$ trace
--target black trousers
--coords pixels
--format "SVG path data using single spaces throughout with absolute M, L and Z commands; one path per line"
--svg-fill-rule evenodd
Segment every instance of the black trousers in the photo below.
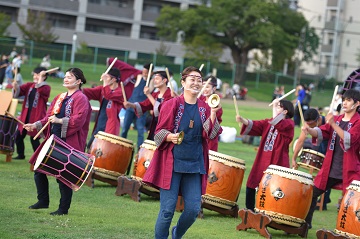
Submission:
M 246 208 L 252 211 L 254 211 L 255 207 L 255 200 L 256 194 L 256 190 L 248 187 L 246 187 L 246 198 L 245 200 Z
M 26 137 L 27 133 L 28 132 L 24 129 L 23 128 L 21 135 L 19 130 L 17 130 L 16 135 L 16 142 L 15 140 L 16 145 L 16 149 L 18 156 L 23 157 L 25 156 L 24 152 L 25 152 L 24 138 Z M 38 138 L 35 140 L 34 141 L 34 137 L 30 137 L 30 140 L 34 153 L 39 146 L 40 144 L 40 138 Z
M 37 196 L 38 200 L 41 205 L 49 205 L 49 185 L 47 175 L 44 174 L 39 172 L 35 172 L 34 175 L 35 182 L 37 190 Z M 61 196 L 59 205 L 58 210 L 64 213 L 68 213 L 68 211 L 70 207 L 73 193 L 73 190 L 60 181 L 58 179 L 57 181 L 59 185 L 60 194 Z
M 335 185 L 342 182 L 342 179 L 339 179 L 331 178 L 329 176 L 325 190 L 322 190 L 314 186 L 313 189 L 313 193 L 311 205 L 309 211 L 305 220 L 309 225 L 311 225 L 313 214 L 315 210 L 317 202 L 319 196 L 323 194 L 325 191 L 330 189 Z

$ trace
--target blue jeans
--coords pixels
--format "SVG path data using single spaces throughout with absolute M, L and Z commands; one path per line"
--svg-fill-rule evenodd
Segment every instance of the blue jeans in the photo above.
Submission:
M 176 227 L 175 238 L 181 238 L 195 221 L 200 211 L 201 207 L 201 175 L 198 173 L 179 173 L 173 172 L 170 189 L 168 190 L 160 189 L 160 209 L 155 228 L 155 238 L 157 239 L 168 238 L 169 233 L 169 229 L 175 210 L 179 191 L 180 189 L 184 200 L 184 210 L 181 215 L 177 223 Z
M 136 119 L 136 126 L 138 133 L 137 143 L 138 149 L 144 140 L 144 134 L 145 130 L 146 116 L 145 114 L 143 115 L 139 118 L 136 116 L 134 109 L 130 108 L 129 107 L 126 111 L 124 119 L 124 122 L 121 134 L 121 137 L 126 138 L 127 138 L 128 131 L 130 127 L 132 122 Z

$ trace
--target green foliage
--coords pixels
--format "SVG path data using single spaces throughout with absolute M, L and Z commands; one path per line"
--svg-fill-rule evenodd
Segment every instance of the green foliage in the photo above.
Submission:
M 185 35 L 184 44 L 188 50 L 193 52 L 192 55 L 199 57 L 199 52 L 205 52 L 209 58 L 213 59 L 217 55 L 217 51 L 221 47 L 226 47 L 230 48 L 233 60 L 237 64 L 235 78 L 235 82 L 243 86 L 245 81 L 244 75 L 245 71 L 245 67 L 248 63 L 247 56 L 250 50 L 257 49 L 266 52 L 272 49 L 272 55 L 270 56 L 276 69 L 281 69 L 285 59 L 291 59 L 299 43 L 301 29 L 306 25 L 306 19 L 299 13 L 289 10 L 287 1 L 238 0 L 218 0 L 211 2 L 211 6 L 201 5 L 185 10 L 167 6 L 163 8 L 156 22 L 157 27 L 159 30 L 158 35 L 169 40 L 175 40 L 178 32 L 183 31 Z M 309 59 L 316 49 L 318 42 L 314 31 L 310 31 L 306 38 L 312 43 L 303 48 L 306 52 L 306 59 Z M 211 47 L 208 42 L 220 45 Z
M 8 35 L 6 33 L 6 31 L 8 27 L 11 23 L 11 19 L 9 15 L 0 12 L 0 37 Z
M 52 26 L 50 22 L 46 20 L 46 13 L 38 11 L 34 11 L 28 10 L 28 15 L 27 24 L 25 25 L 18 23 L 17 24 L 22 33 L 25 40 L 31 40 L 35 42 L 48 43 L 52 43 L 56 41 L 59 37 L 58 36 L 53 34 Z

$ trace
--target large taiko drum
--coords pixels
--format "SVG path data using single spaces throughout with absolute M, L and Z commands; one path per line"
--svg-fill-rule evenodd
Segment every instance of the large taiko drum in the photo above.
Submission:
M 134 149 L 133 142 L 124 138 L 114 135 L 100 131 L 93 137 L 95 137 L 90 149 L 90 154 L 94 155 L 96 159 L 94 166 L 95 166 L 94 173 L 104 178 L 115 180 L 117 180 L 118 176 L 125 174 L 133 156 Z
M 355 238 L 360 239 L 360 181 L 354 180 L 348 187 L 339 209 L 336 227 L 335 232 L 348 236 L 351 238 Z
M 157 148 L 155 142 L 150 140 L 145 140 L 141 145 L 139 151 L 137 159 L 136 158 L 133 171 L 133 175 L 136 177 L 143 178 L 147 169 L 149 166 L 156 148 Z
M 259 185 L 259 187 L 256 198 L 255 212 L 262 212 L 269 216 L 276 222 L 292 226 L 299 227 L 305 222 L 305 218 L 309 210 L 312 201 L 313 185 L 313 180 L 312 175 L 296 170 L 274 165 L 270 165 L 266 170 Z
M 300 160 L 298 163 L 299 166 L 303 168 L 310 169 L 320 170 L 322 166 L 325 156 L 325 155 L 321 153 L 314 150 L 308 149 L 303 149 L 300 156 Z
M 226 209 L 230 209 L 235 206 L 239 195 L 244 175 L 245 169 L 245 161 L 240 159 L 217 152 L 209 150 L 209 163 L 208 180 L 207 184 L 206 193 L 203 197 L 204 202 L 222 208 Z
M 84 184 L 93 168 L 93 165 L 95 160 L 94 156 L 77 150 L 72 147 L 62 140 L 55 135 L 51 135 L 46 141 L 41 149 L 37 158 L 34 166 L 34 170 L 57 178 L 66 185 L 76 191 Z
M 0 115 L 0 151 L 3 151 L 14 152 L 14 144 L 16 136 L 16 132 L 18 123 L 13 118 L 5 116 L 6 115 Z

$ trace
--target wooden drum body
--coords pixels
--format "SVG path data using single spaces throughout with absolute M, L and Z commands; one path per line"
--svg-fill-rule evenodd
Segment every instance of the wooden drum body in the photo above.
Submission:
M 138 156 L 135 162 L 133 173 L 134 176 L 142 179 L 144 176 L 146 171 L 149 166 L 155 151 L 157 147 L 156 146 L 155 142 L 150 140 L 145 140 L 141 146 L 139 151 Z
M 121 175 L 121 174 L 125 174 L 133 156 L 134 149 L 133 142 L 124 138 L 114 135 L 100 131 L 96 134 L 90 149 L 90 154 L 94 155 L 96 159 L 94 166 L 95 166 L 95 174 L 98 174 L 103 177 L 112 179 L 117 180 L 117 177 Z
M 352 238 L 360 238 L 360 181 L 353 180 L 347 189 L 346 193 L 342 201 L 338 215 L 336 227 L 335 232 L 348 236 Z
M 298 162 L 299 166 L 304 168 L 311 169 L 320 170 L 322 166 L 323 160 L 324 162 L 325 155 L 314 150 L 308 149 L 303 149 L 300 156 L 300 162 Z
M 209 163 L 208 180 L 207 184 L 206 193 L 203 197 L 203 200 L 207 203 L 221 208 L 230 209 L 235 206 L 239 195 L 244 175 L 245 169 L 245 161 L 237 158 L 209 150 L 209 157 L 210 161 Z
M 255 211 L 264 213 L 271 217 L 276 222 L 292 226 L 299 227 L 304 223 L 312 201 L 313 179 L 311 175 L 300 171 L 287 168 L 275 165 L 270 165 L 265 172 L 259 185 L 259 189 L 257 193 L 256 200 Z

